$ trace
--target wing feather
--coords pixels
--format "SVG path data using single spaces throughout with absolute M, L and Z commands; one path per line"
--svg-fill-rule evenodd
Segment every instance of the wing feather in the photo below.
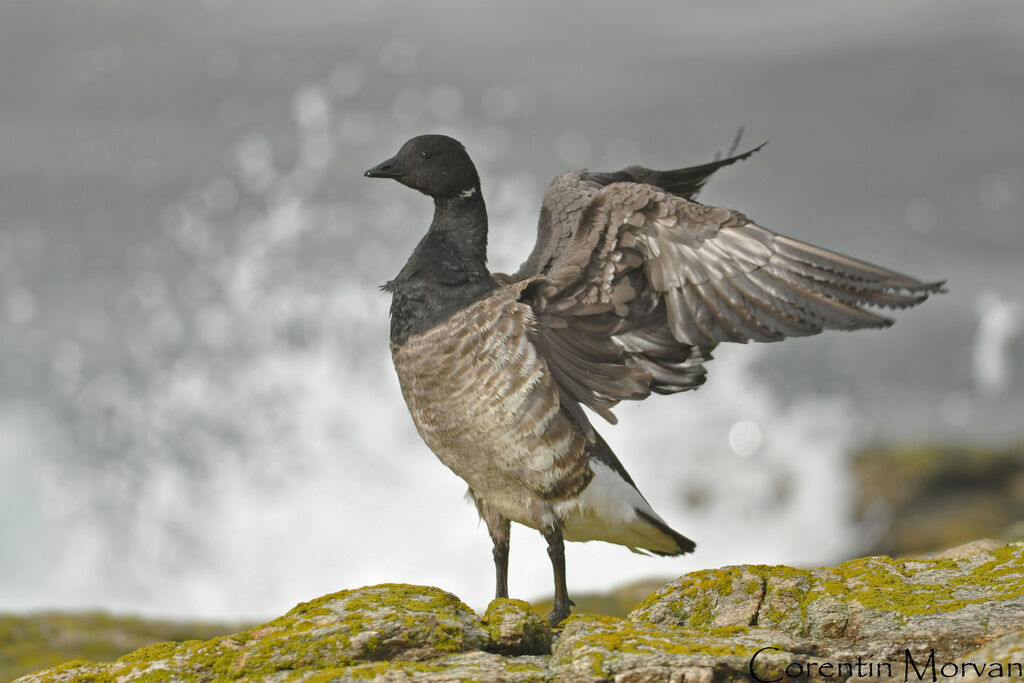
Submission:
M 668 181 L 657 187 L 654 176 L 634 166 L 613 174 L 567 173 L 554 179 L 545 196 L 536 247 L 515 277 L 542 276 L 524 295 L 538 314 L 537 348 L 546 358 L 574 417 L 592 434 L 579 403 L 614 422 L 611 410 L 620 400 L 641 400 L 651 393 L 671 393 L 693 389 L 704 382 L 711 350 L 721 342 L 776 341 L 789 337 L 817 334 L 825 329 L 849 330 L 889 326 L 892 320 L 866 308 L 908 308 L 943 290 L 941 282 L 926 282 L 772 232 L 738 212 L 691 201 L 684 192 L 674 193 Z

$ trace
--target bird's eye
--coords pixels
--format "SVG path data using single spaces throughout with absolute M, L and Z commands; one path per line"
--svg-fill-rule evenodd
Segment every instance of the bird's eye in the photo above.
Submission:
M 420 155 L 423 159 L 429 159 L 433 157 L 433 153 L 428 151 L 422 151 L 421 150 Z

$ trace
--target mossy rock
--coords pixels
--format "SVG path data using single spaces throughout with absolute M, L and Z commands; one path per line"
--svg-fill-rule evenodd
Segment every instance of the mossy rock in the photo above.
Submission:
M 508 654 L 550 654 L 552 631 L 548 622 L 533 611 L 529 603 L 523 601 L 500 598 L 490 602 L 484 617 L 484 622 L 488 630 L 491 643 L 490 647 L 493 651 Z
M 492 601 L 483 620 L 454 596 L 436 588 L 389 584 L 339 592 L 302 604 L 275 621 L 230 636 L 149 646 L 109 663 L 71 662 L 19 679 L 24 683 L 48 681 L 96 682 L 147 681 L 470 681 L 748 681 L 752 665 L 764 680 L 777 679 L 793 667 L 804 672 L 852 661 L 890 662 L 901 672 L 906 649 L 922 663 L 934 649 L 936 662 L 1019 661 L 1024 652 L 1024 542 L 1006 546 L 982 541 L 943 554 L 915 559 L 868 557 L 817 570 L 751 565 L 695 572 L 662 587 L 637 607 L 628 619 L 583 614 L 572 616 L 555 632 L 522 601 Z
M 778 648 L 778 652 L 768 652 L 758 658 L 759 670 L 768 673 L 776 671 L 794 658 L 790 652 L 792 640 L 781 634 L 740 627 L 713 629 L 696 629 L 660 624 L 642 623 L 611 617 L 582 615 L 570 617 L 552 650 L 551 671 L 556 680 L 590 681 L 620 680 L 643 681 L 682 680 L 717 681 L 749 681 L 749 663 L 761 648 Z
M 252 630 L 206 641 L 171 642 L 142 648 L 109 664 L 72 662 L 24 679 L 43 681 L 73 681 L 157 679 L 207 681 L 241 678 L 295 680 L 307 680 L 315 671 L 318 675 L 367 662 L 389 661 L 406 662 L 411 671 L 415 662 L 450 654 L 483 649 L 490 641 L 478 617 L 456 597 L 437 588 L 391 584 L 338 592 L 299 605 L 282 617 Z
M 780 566 L 753 565 L 695 572 L 659 589 L 629 615 L 632 620 L 692 627 L 751 626 L 780 631 L 817 642 L 841 639 L 889 643 L 874 655 L 894 658 L 905 649 L 899 637 L 928 634 L 928 647 L 939 647 L 958 652 L 1010 630 L 1024 628 L 1024 542 L 998 547 L 974 546 L 970 553 L 918 559 L 895 559 L 884 556 L 856 559 L 832 568 L 803 570 Z

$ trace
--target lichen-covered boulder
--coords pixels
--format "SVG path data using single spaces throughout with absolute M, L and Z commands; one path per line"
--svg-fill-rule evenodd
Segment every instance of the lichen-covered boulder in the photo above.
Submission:
M 753 565 L 694 572 L 660 588 L 627 618 L 573 615 L 554 634 L 525 602 L 494 600 L 482 620 L 454 596 L 435 588 L 390 584 L 340 592 L 300 605 L 282 617 L 257 628 L 224 637 L 149 646 L 109 663 L 72 662 L 19 679 L 22 683 L 51 681 L 114 683 L 133 681 L 363 681 L 615 681 L 619 683 L 775 680 L 906 680 L 928 680 L 955 671 L 957 679 L 1023 679 L 1024 649 L 1024 542 L 1004 546 L 980 542 L 921 559 L 865 558 L 818 570 Z
M 1010 631 L 1024 629 L 1024 542 L 998 547 L 974 544 L 964 552 L 952 551 L 941 556 L 919 559 L 893 559 L 885 556 L 856 559 L 832 568 L 809 570 L 757 565 L 698 571 L 685 576 L 655 592 L 629 615 L 633 621 L 706 628 L 740 625 L 779 631 L 820 644 L 824 652 L 858 653 L 888 660 L 903 658 L 906 649 L 919 656 L 935 649 L 954 658 Z
M 552 635 L 552 630 L 547 621 L 535 613 L 529 604 L 523 601 L 500 598 L 490 602 L 484 617 L 484 622 L 488 630 L 491 643 L 490 647 L 493 651 L 508 654 L 550 654 Z
M 759 672 L 777 673 L 792 659 L 793 639 L 784 634 L 738 626 L 702 629 L 657 624 L 632 622 L 624 619 L 583 615 L 570 617 L 553 648 L 550 669 L 555 680 L 589 681 L 612 680 L 633 683 L 672 681 L 749 681 L 749 663 L 762 648 L 777 648 L 764 652 L 758 659 Z
M 450 654 L 484 649 L 490 641 L 478 616 L 454 596 L 436 588 L 391 584 L 342 591 L 299 605 L 285 615 L 256 629 L 213 640 L 163 644 L 147 647 L 107 664 L 72 663 L 20 679 L 24 681 L 83 681 L 95 678 L 118 681 L 158 675 L 169 680 L 207 681 L 245 677 L 258 680 L 305 680 L 307 672 L 332 672 L 365 662 L 396 661 L 411 663 Z

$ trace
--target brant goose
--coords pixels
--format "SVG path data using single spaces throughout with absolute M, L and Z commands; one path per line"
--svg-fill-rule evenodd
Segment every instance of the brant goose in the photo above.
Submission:
M 634 165 L 616 172 L 569 171 L 555 178 L 544 195 L 534 250 L 513 276 L 489 272 L 486 263 L 487 215 L 476 169 L 460 141 L 441 135 L 423 135 L 407 141 L 396 155 L 365 172 L 365 177 L 393 179 L 434 199 L 434 220 L 397 277 L 383 288 L 392 294 L 390 345 L 402 392 L 420 435 L 441 461 L 463 479 L 493 542 L 497 597 L 507 597 L 507 568 L 511 520 L 535 529 L 546 539 L 554 573 L 554 608 L 548 619 L 555 626 L 569 614 L 571 602 L 566 589 L 563 541 L 600 540 L 663 556 L 693 552 L 696 543 L 671 528 L 651 507 L 581 406 L 615 424 L 612 408 L 619 402 L 694 389 L 704 383 L 712 349 L 721 342 L 774 341 L 823 331 L 886 327 L 891 321 L 863 307 L 907 308 L 942 290 L 942 282 L 928 283 L 777 234 L 733 210 L 700 204 L 692 198 L 715 170 L 749 156 L 758 148 L 698 166 L 661 172 Z

